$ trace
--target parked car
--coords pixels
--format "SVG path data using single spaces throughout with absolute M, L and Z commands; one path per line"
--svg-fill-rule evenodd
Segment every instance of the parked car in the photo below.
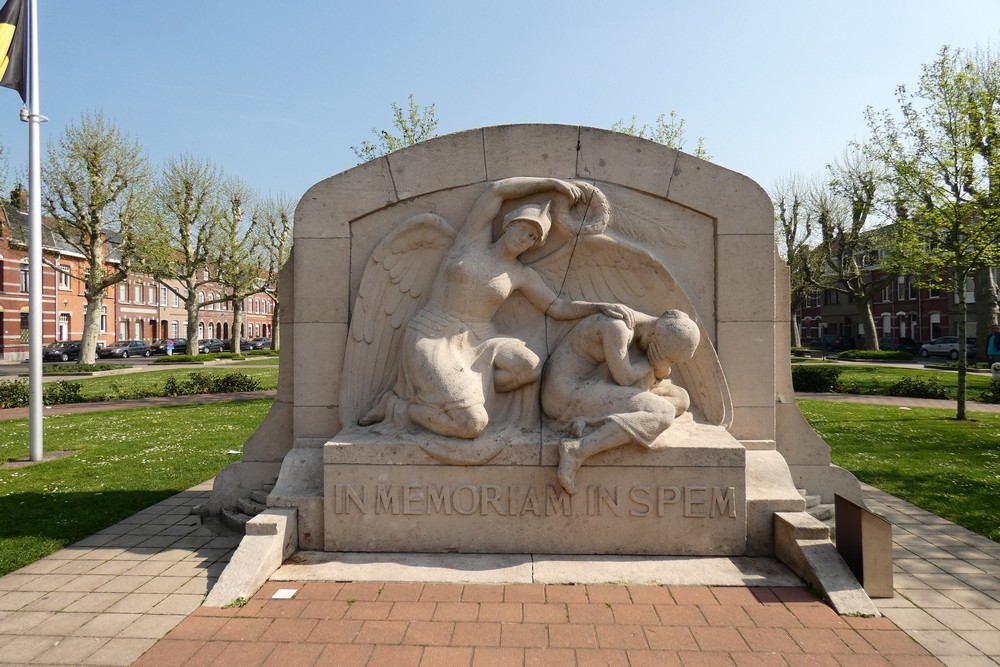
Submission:
M 79 359 L 82 345 L 82 341 L 62 341 L 50 346 L 46 346 L 43 353 L 43 361 L 58 361 L 65 362 Z
M 912 338 L 906 337 L 886 337 L 879 340 L 879 349 L 892 351 L 896 350 L 909 352 L 915 355 L 919 354 L 921 346 L 917 341 Z
M 270 349 L 271 344 L 272 340 L 270 337 L 257 337 L 250 340 L 253 349 Z
M 167 340 L 173 340 L 173 354 L 187 354 L 187 340 L 183 338 L 174 338 L 172 339 L 162 339 L 154 342 L 151 346 L 151 354 L 166 354 L 166 346 Z
M 810 347 L 818 347 L 827 351 L 841 351 L 855 348 L 855 341 L 849 336 L 837 334 L 826 334 L 810 342 Z
M 239 345 L 241 351 L 248 351 L 253 349 L 250 341 L 246 339 L 241 339 Z M 223 351 L 231 351 L 231 339 L 227 339 L 223 341 Z
M 922 345 L 919 352 L 920 356 L 926 358 L 930 356 L 944 356 L 956 361 L 959 356 L 959 338 L 956 336 L 942 336 Z M 976 340 L 974 337 L 967 337 L 967 357 L 970 359 L 975 357 L 977 353 Z
M 217 338 L 210 338 L 199 341 L 199 353 L 205 353 L 222 352 L 224 348 L 222 340 Z
M 143 341 L 133 340 L 128 341 L 118 341 L 111 345 L 104 347 L 98 351 L 98 356 L 102 358 L 116 357 L 125 358 L 140 356 L 148 357 L 151 353 L 150 346 Z

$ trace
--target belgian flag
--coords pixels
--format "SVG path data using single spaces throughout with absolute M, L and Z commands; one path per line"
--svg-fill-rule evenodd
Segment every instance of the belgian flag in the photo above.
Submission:
M 8 0 L 0 10 L 0 86 L 15 90 L 20 94 L 22 101 L 26 102 L 25 55 L 27 25 L 25 13 L 26 9 L 25 0 Z

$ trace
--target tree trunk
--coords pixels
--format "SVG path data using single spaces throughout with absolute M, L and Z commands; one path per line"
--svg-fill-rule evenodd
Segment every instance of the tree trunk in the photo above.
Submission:
M 871 297 L 858 300 L 858 305 L 859 315 L 861 316 L 865 333 L 865 349 L 872 350 L 879 350 L 878 337 L 871 304 Z
M 188 289 L 185 303 L 185 307 L 188 318 L 187 329 L 188 347 L 187 354 L 198 356 L 199 353 L 199 333 L 198 328 L 200 312 L 200 305 L 197 298 L 196 290 Z
M 959 288 L 958 292 L 959 298 L 958 340 L 959 346 L 957 398 L 957 407 L 956 420 L 966 420 L 967 374 L 967 344 L 966 339 L 968 306 L 966 292 L 966 282 L 963 278 L 959 283 Z
M 271 350 L 280 350 L 279 340 L 280 330 L 280 303 L 275 298 L 271 324 Z
M 792 347 L 801 347 L 801 338 L 798 315 L 798 312 L 793 312 L 790 324 L 791 329 L 790 334 L 792 343 Z
M 99 330 L 101 312 L 104 298 L 104 290 L 98 291 L 96 295 L 88 289 L 86 293 L 86 305 L 84 323 L 84 331 L 81 344 L 79 361 L 83 364 L 96 364 L 96 343 Z
M 241 329 L 243 322 L 243 299 L 235 299 L 232 301 L 233 309 L 233 321 L 231 331 L 231 349 L 235 354 L 240 352 Z

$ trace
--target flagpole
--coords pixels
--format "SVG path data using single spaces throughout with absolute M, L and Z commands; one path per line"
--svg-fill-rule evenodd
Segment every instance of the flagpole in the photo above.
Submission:
M 28 205 L 29 223 L 29 416 L 30 460 L 35 463 L 44 459 L 43 436 L 42 346 L 42 294 L 43 290 L 42 273 L 42 253 L 40 175 L 40 124 L 44 119 L 39 113 L 39 89 L 37 35 L 37 0 L 30 0 L 28 11 L 29 39 L 29 89 L 28 93 L 29 167 Z

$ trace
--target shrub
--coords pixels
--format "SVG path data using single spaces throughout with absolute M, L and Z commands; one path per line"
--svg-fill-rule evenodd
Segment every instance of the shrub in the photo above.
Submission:
M 912 360 L 913 356 L 910 352 L 903 350 L 848 350 L 839 353 L 836 355 L 838 359 L 859 359 L 872 360 L 895 361 L 905 361 Z
M 793 386 L 796 391 L 807 392 L 836 392 L 840 390 L 840 383 L 839 379 L 842 369 L 831 366 L 797 366 L 792 366 L 792 374 Z
M 156 364 L 171 363 L 203 363 L 206 359 L 206 355 L 198 355 L 197 357 L 190 355 L 174 355 L 170 356 L 166 356 L 155 359 L 152 363 Z
M 260 384 L 258 380 L 244 373 L 234 372 L 221 375 L 211 375 L 201 372 L 188 373 L 187 379 L 178 380 L 173 377 L 167 379 L 162 393 L 167 396 L 175 396 L 199 394 L 255 391 L 260 389 Z
M 64 381 L 57 381 L 59 382 L 50 383 L 43 385 L 43 403 L 46 405 L 54 405 L 83 402 L 85 400 L 81 393 L 82 384 L 78 382 Z
M 18 380 L 4 382 L 0 382 L 0 408 L 10 408 L 23 407 L 29 405 L 30 395 L 29 388 L 27 382 Z
M 987 388 L 981 391 L 977 399 L 982 402 L 989 403 L 1000 403 L 1000 381 L 993 380 Z
M 258 350 L 251 350 L 244 353 L 245 355 L 250 356 L 274 356 L 278 355 L 279 351 L 277 350 L 263 349 Z
M 905 377 L 898 382 L 891 386 L 886 391 L 886 395 L 914 398 L 947 399 L 949 396 L 947 391 L 935 377 L 927 380 L 911 377 Z

